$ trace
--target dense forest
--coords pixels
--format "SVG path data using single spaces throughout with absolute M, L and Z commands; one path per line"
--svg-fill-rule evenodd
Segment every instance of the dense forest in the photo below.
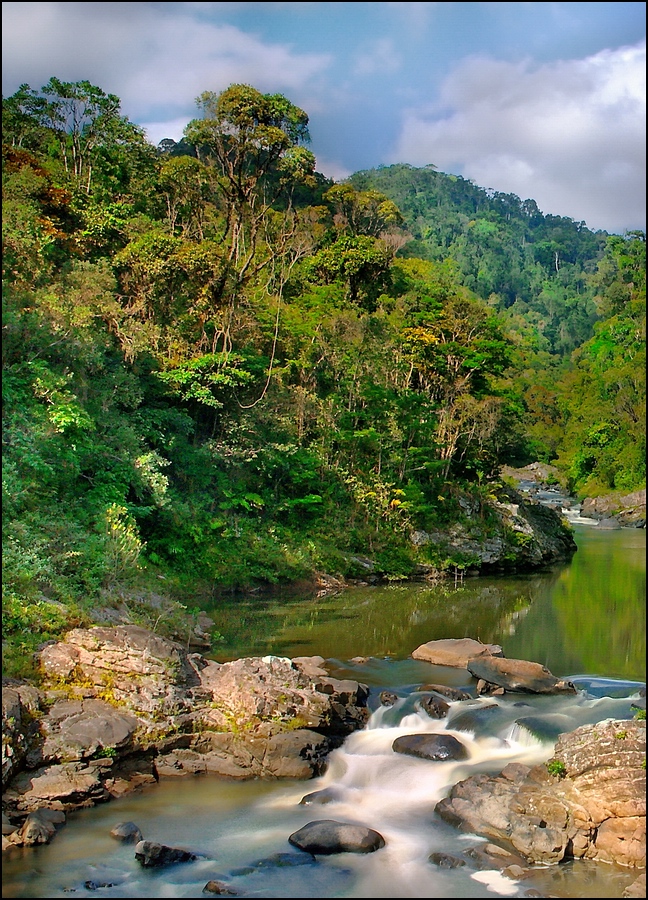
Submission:
M 120 99 L 87 82 L 67 83 L 53 78 L 38 91 L 26 85 L 3 101 L 3 626 L 8 670 L 23 671 L 27 650 L 72 624 L 88 621 L 95 606 L 132 598 L 157 590 L 181 601 L 188 585 L 230 590 L 310 578 L 317 572 L 357 575 L 360 558 L 369 554 L 387 578 L 407 577 L 419 561 L 443 568 L 466 564 L 408 539 L 413 529 L 445 529 L 463 517 L 467 498 L 485 498 L 498 488 L 502 465 L 542 460 L 559 466 L 570 489 L 583 497 L 645 486 L 645 235 L 593 233 L 583 222 L 541 213 L 534 201 L 483 189 L 455 175 L 401 165 L 360 172 L 338 185 L 317 172 L 309 147 L 308 115 L 280 94 L 264 94 L 245 84 L 202 94 L 182 140 L 150 145 L 143 131 L 121 114 Z

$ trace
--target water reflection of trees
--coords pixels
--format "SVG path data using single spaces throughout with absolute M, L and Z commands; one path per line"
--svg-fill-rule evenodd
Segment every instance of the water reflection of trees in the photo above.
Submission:
M 226 641 L 215 646 L 213 656 L 220 660 L 270 653 L 283 656 L 314 655 L 344 660 L 358 655 L 404 659 L 421 643 L 447 638 L 471 637 L 487 643 L 500 643 L 507 657 L 529 659 L 543 664 L 558 676 L 590 673 L 641 681 L 645 675 L 645 536 L 633 536 L 637 551 L 628 550 L 628 536 L 617 533 L 581 537 L 579 550 L 570 563 L 529 575 L 481 577 L 455 584 L 403 583 L 365 587 L 352 587 L 324 597 L 306 593 L 276 593 L 273 597 L 227 598 L 218 602 L 209 611 Z

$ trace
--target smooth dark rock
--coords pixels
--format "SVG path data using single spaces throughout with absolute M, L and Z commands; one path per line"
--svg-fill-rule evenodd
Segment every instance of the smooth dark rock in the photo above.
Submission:
M 395 739 L 392 745 L 394 752 L 434 761 L 457 761 L 467 759 L 469 754 L 467 748 L 452 735 L 430 734 L 409 734 Z
M 429 717 L 435 719 L 445 718 L 448 714 L 450 707 L 448 703 L 441 699 L 432 695 L 430 696 L 421 698 L 420 702 L 420 706 Z
M 329 787 L 327 788 L 304 795 L 300 801 L 300 805 L 304 805 L 319 804 L 323 805 L 337 800 L 339 796 L 339 792 L 333 787 Z
M 135 859 L 144 867 L 161 867 L 177 863 L 192 861 L 197 858 L 196 854 L 179 848 L 174 848 L 152 841 L 140 841 L 135 848 Z
M 573 727 L 573 723 L 567 715 L 561 714 L 548 714 L 546 715 L 532 715 L 520 717 L 516 720 L 516 724 L 525 729 L 540 740 L 545 741 L 555 741 L 560 734 L 570 731 Z
M 226 896 L 240 896 L 239 892 L 225 882 L 218 880 L 211 880 L 206 883 L 203 889 L 203 893 Z
M 289 836 L 288 840 L 294 846 L 314 855 L 330 855 L 344 852 L 361 853 L 368 853 L 373 852 L 385 846 L 385 839 L 376 831 L 364 826 L 332 820 L 320 820 L 308 824 Z

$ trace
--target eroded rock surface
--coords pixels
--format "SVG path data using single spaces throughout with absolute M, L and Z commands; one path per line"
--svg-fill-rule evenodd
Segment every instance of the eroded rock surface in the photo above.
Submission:
M 475 775 L 455 785 L 448 796 L 436 805 L 436 811 L 444 820 L 467 832 L 475 833 L 510 846 L 530 862 L 550 864 L 569 858 L 584 858 L 638 867 L 645 866 L 645 721 L 606 720 L 595 725 L 586 725 L 559 737 L 551 763 L 530 768 L 517 763 L 508 765 L 499 775 Z
M 323 657 L 303 657 L 293 660 L 279 657 L 247 658 L 221 664 L 189 652 L 180 644 L 133 625 L 120 625 L 72 630 L 63 641 L 46 645 L 40 652 L 40 662 L 45 678 L 43 691 L 21 684 L 7 685 L 3 695 L 3 801 L 12 829 L 21 829 L 26 815 L 44 808 L 72 809 L 111 799 L 164 776 L 209 773 L 238 778 L 309 778 L 323 773 L 328 753 L 354 730 L 364 725 L 369 717 L 367 687 L 355 681 L 334 679 L 325 669 Z

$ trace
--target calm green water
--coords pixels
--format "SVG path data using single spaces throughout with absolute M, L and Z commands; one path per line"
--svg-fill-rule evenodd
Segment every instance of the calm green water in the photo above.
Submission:
M 420 644 L 436 639 L 468 637 L 501 644 L 507 657 L 533 660 L 547 666 L 557 676 L 582 674 L 644 680 L 646 667 L 646 530 L 599 531 L 596 527 L 576 525 L 575 530 L 578 550 L 569 563 L 538 574 L 467 579 L 463 584 L 396 583 L 387 586 L 353 587 L 325 597 L 277 595 L 271 598 L 236 598 L 217 601 L 208 611 L 226 640 L 214 646 L 213 657 L 221 662 L 244 656 L 273 654 L 282 656 L 319 655 L 344 661 L 360 655 L 404 660 Z

